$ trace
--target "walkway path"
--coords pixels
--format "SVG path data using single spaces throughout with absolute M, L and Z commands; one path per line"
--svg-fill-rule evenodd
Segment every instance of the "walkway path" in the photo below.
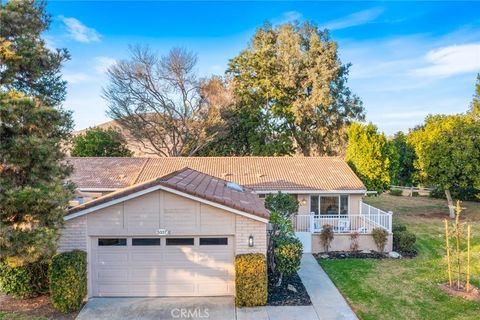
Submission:
M 314 308 L 320 320 L 335 320 L 346 319 L 351 320 L 358 319 L 345 300 L 328 276 L 320 266 L 314 257 L 310 254 L 304 254 L 302 258 L 300 269 L 298 273 L 311 299 Z
M 237 308 L 236 320 L 241 320 L 338 320 L 357 320 L 356 316 L 338 290 L 311 254 L 303 254 L 300 269 L 298 273 L 312 301 L 312 305 L 308 306 L 270 306 L 250 308 Z

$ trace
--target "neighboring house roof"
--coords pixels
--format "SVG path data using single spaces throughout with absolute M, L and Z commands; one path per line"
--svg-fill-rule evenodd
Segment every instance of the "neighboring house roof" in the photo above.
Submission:
M 283 191 L 295 192 L 306 191 L 355 191 L 362 192 L 366 191 L 365 186 L 344 160 L 336 157 L 182 157 L 160 158 L 90 158 L 67 158 L 73 165 L 75 169 L 71 179 L 81 190 L 99 190 L 115 186 L 124 187 L 154 179 L 185 167 L 189 167 L 212 176 L 234 182 L 253 189 L 258 192 Z
M 228 181 L 188 168 L 172 172 L 167 175 L 137 184 L 108 194 L 68 210 L 67 217 L 75 214 L 116 200 L 120 200 L 131 195 L 140 193 L 141 191 L 162 189 L 168 191 L 168 189 L 175 190 L 191 196 L 209 201 L 265 219 L 269 219 L 269 212 L 265 208 L 261 199 L 250 189 L 236 185 L 229 185 Z M 244 191 L 237 191 L 235 187 L 242 189 Z

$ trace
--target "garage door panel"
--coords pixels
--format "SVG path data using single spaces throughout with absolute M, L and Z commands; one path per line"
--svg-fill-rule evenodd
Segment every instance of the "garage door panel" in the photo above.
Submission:
M 120 253 L 97 253 L 96 256 L 96 263 L 100 265 L 110 265 L 114 266 L 119 264 L 121 263 L 125 263 L 130 260 L 129 259 L 127 251 L 122 253 L 118 252 Z
M 209 296 L 229 295 L 233 295 L 234 293 L 234 282 L 232 281 L 211 281 L 203 283 L 198 283 L 198 295 Z
M 159 252 L 132 252 L 131 255 L 131 259 L 137 263 L 145 264 L 149 265 L 153 263 L 156 265 L 163 262 L 166 258 L 163 253 Z
M 200 246 L 198 237 L 193 237 L 195 245 L 190 246 L 174 245 L 166 246 L 166 241 L 162 238 L 160 245 L 150 246 L 132 246 L 131 237 L 127 237 L 127 246 L 118 247 L 114 246 L 98 246 L 97 238 L 92 238 L 92 272 L 94 276 L 93 295 L 98 296 L 215 296 L 234 295 L 233 237 L 229 237 L 228 245 Z
M 192 250 L 187 250 L 184 252 L 166 252 L 164 255 L 164 260 L 167 266 L 168 265 L 177 265 L 189 262 L 190 263 L 195 263 L 197 259 L 196 258 L 196 253 Z
M 128 269 L 114 269 L 110 268 L 108 269 L 101 269 L 96 271 L 95 278 L 98 281 L 127 281 L 129 272 Z

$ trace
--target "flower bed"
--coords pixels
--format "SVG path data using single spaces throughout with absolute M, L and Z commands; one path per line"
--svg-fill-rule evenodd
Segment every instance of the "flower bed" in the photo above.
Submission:
M 384 259 L 393 258 L 386 253 L 382 253 L 374 251 L 368 251 L 370 252 L 362 251 L 333 251 L 326 253 L 321 253 L 313 254 L 316 259 L 332 259 L 330 260 L 339 259 Z M 407 252 L 400 252 L 402 258 L 412 258 L 417 255 L 417 251 L 411 251 Z
M 282 283 L 278 288 L 276 285 L 278 280 L 269 274 L 268 291 L 268 296 L 267 305 L 274 306 L 296 306 L 311 305 L 311 301 L 309 296 L 297 272 L 287 279 L 283 279 Z M 289 289 L 289 286 L 294 288 L 296 292 Z

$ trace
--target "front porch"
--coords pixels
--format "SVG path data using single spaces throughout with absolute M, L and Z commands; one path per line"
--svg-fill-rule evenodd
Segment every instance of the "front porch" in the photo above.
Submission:
M 388 252 L 392 250 L 392 212 L 386 212 L 362 202 L 359 202 L 359 214 L 337 214 L 319 215 L 313 214 L 307 215 L 301 214 L 293 216 L 293 224 L 296 235 L 302 242 L 304 246 L 304 252 L 320 252 L 324 249 L 321 248 L 319 235 L 323 229 L 323 225 L 332 225 L 334 233 L 334 239 L 331 245 L 331 251 L 349 251 L 352 240 L 351 235 L 357 233 L 357 239 L 360 250 L 377 250 L 371 234 L 374 228 L 381 228 L 387 231 L 389 235 L 385 250 Z

